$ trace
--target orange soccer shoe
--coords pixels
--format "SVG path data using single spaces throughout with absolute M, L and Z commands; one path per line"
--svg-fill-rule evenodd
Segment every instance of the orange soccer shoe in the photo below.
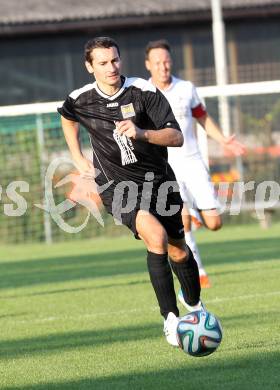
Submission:
M 200 282 L 201 288 L 210 288 L 211 286 L 211 284 L 208 276 L 206 275 L 200 275 Z

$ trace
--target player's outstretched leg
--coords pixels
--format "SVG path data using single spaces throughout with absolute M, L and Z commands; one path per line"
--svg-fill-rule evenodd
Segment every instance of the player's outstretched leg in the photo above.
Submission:
M 174 346 L 178 346 L 176 334 L 179 312 L 177 305 L 172 272 L 168 259 L 167 247 L 168 245 L 167 235 L 165 230 L 158 220 L 152 215 L 139 211 L 136 218 L 136 227 L 139 235 L 145 243 L 148 250 L 147 253 L 147 264 L 151 282 L 157 298 L 161 313 L 164 318 L 164 332 L 168 343 Z
M 208 288 L 212 285 L 210 285 L 210 281 L 203 265 L 198 248 L 196 243 L 195 238 L 191 229 L 192 226 L 191 221 L 191 217 L 190 210 L 185 206 L 184 205 L 182 212 L 182 220 L 183 220 L 185 236 L 185 240 L 189 248 L 190 248 L 197 263 L 199 271 L 200 283 L 201 287 L 204 288 Z M 190 209 L 193 210 L 195 209 Z
M 169 248 L 170 264 L 180 283 L 184 301 L 186 303 L 185 307 L 190 311 L 199 310 L 203 307 L 202 303 L 200 300 L 200 295 L 201 289 L 200 284 L 198 267 L 196 262 L 190 249 L 186 245 L 183 240 L 175 240 L 169 239 Z
M 185 231 L 185 240 L 192 252 L 199 269 L 199 276 L 200 280 L 201 288 L 207 288 L 211 287 L 210 281 L 202 262 L 200 255 L 199 249 L 198 248 L 193 234 L 192 231 Z

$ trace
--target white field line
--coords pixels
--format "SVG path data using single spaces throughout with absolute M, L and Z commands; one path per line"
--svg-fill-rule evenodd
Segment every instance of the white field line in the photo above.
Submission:
M 52 316 L 44 318 L 33 319 L 25 320 L 20 320 L 10 319 L 15 324 L 38 323 L 51 322 L 65 320 L 65 319 L 74 321 L 77 320 L 82 320 L 88 318 L 93 318 L 97 317 L 108 316 L 108 311 L 104 312 L 99 312 L 88 314 L 68 316 Z M 269 292 L 261 294 L 260 293 L 221 298 L 217 297 L 213 299 L 205 301 L 208 304 L 212 304 L 230 301 L 237 300 L 245 300 L 252 299 L 261 298 L 280 295 L 280 291 L 272 291 L 274 292 Z M 137 308 L 125 310 L 111 311 L 110 309 L 110 315 L 129 315 L 135 313 L 141 313 L 149 311 L 157 311 L 159 310 L 158 306 L 151 306 L 144 311 L 142 306 L 142 308 Z M 7 321 L 7 318 L 5 318 L 4 321 Z

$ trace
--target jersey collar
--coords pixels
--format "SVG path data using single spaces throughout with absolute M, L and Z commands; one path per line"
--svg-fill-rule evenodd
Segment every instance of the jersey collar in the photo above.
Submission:
M 155 86 L 152 82 L 152 78 L 148 78 L 150 79 L 148 81 L 152 84 L 162 92 L 163 92 L 163 93 L 168 91 L 172 89 L 174 85 L 175 81 L 175 79 L 173 75 L 171 75 L 171 82 L 168 87 L 169 88 L 167 88 L 163 90 L 162 90 Z
M 101 91 L 98 86 L 96 80 L 94 83 L 94 87 L 97 93 L 104 98 L 109 100 L 113 100 L 117 98 L 117 97 L 121 95 L 124 90 L 126 86 L 127 77 L 121 76 L 122 85 L 120 89 L 113 95 L 108 95 Z

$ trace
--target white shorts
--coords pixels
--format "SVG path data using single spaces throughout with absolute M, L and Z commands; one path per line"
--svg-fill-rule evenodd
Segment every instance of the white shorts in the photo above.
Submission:
M 219 204 L 215 190 L 210 178 L 209 172 L 200 155 L 196 155 L 184 159 L 178 167 L 171 165 L 174 171 L 179 186 L 182 199 L 188 208 L 195 208 L 199 210 L 219 209 Z

